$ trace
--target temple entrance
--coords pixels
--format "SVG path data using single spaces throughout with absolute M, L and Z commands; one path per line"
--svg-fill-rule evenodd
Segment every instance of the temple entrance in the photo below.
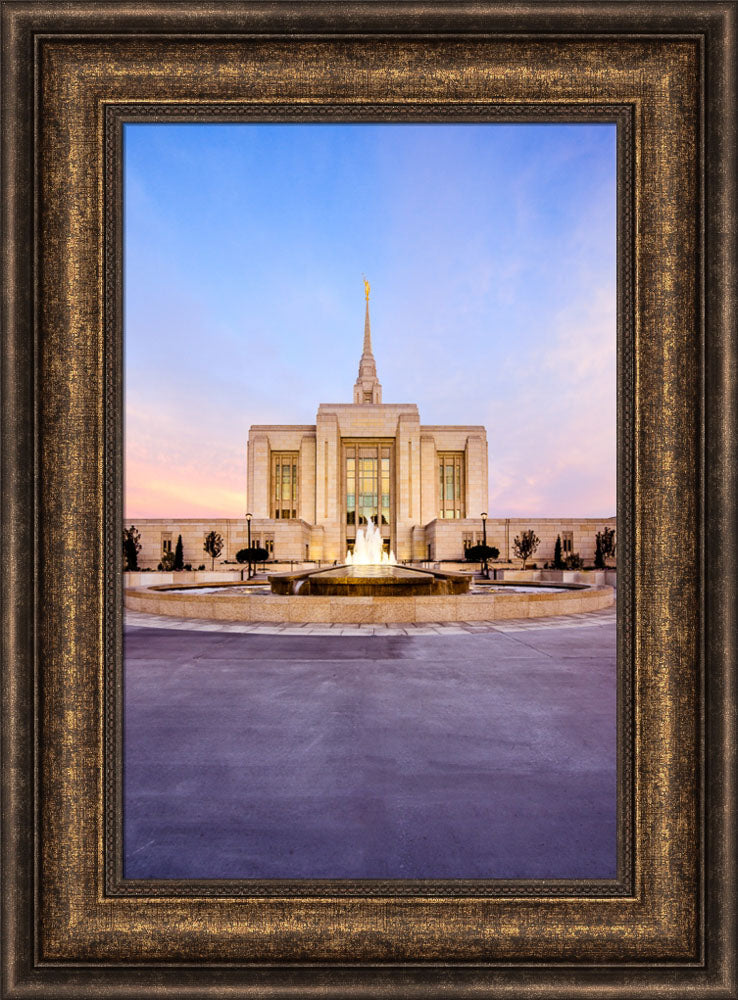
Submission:
M 357 529 L 373 523 L 380 528 L 384 550 L 389 552 L 392 547 L 394 499 L 393 483 L 394 473 L 393 465 L 394 443 L 390 441 L 357 439 L 343 441 L 343 496 L 346 551 L 353 551 Z

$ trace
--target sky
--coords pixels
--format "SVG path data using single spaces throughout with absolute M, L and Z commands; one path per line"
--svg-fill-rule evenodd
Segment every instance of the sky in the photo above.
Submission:
M 242 517 L 245 511 L 246 443 L 251 423 L 313 424 L 318 403 L 351 402 L 363 342 L 365 274 L 370 282 L 372 343 L 385 403 L 418 403 L 422 424 L 485 424 L 489 451 L 489 517 L 604 517 L 616 513 L 616 126 L 572 124 L 151 124 L 124 125 L 125 517 Z

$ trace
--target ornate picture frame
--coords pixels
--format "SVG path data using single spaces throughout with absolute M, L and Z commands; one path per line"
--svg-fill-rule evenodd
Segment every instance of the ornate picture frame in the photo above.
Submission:
M 4 997 L 133 996 L 466 995 L 736 996 L 734 731 L 735 621 L 735 272 L 735 4 L 378 4 L 372 3 L 72 4 L 42 2 L 2 4 L 4 225 L 3 502 L 3 993 Z M 593 882 L 532 894 L 513 884 L 421 887 L 389 884 L 343 892 L 325 884 L 279 893 L 161 886 L 120 891 L 116 830 L 121 643 L 120 538 L 121 405 L 119 387 L 121 319 L 116 131 L 126 116 L 223 120 L 234 114 L 307 120 L 417 116 L 449 121 L 464 113 L 541 120 L 581 116 L 586 107 L 618 123 L 620 140 L 619 597 L 621 876 L 610 892 Z

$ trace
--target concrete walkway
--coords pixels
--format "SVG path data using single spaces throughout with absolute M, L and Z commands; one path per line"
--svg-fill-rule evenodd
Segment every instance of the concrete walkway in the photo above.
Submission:
M 531 621 L 439 625 L 431 631 L 353 626 L 361 634 L 339 634 L 322 626 L 320 635 L 293 626 L 283 634 L 253 626 L 145 621 L 148 616 L 128 616 L 125 637 L 125 729 L 124 810 L 125 876 L 131 878 L 602 878 L 615 876 L 616 727 L 615 622 L 611 611 L 543 623 Z
M 563 616 L 482 621 L 469 621 L 375 624 L 288 623 L 228 621 L 156 615 L 125 609 L 125 622 L 128 626 L 162 628 L 190 631 L 205 631 L 287 635 L 393 635 L 475 634 L 488 631 L 511 632 L 529 629 L 576 628 L 615 624 L 616 612 L 614 606 L 602 610 Z

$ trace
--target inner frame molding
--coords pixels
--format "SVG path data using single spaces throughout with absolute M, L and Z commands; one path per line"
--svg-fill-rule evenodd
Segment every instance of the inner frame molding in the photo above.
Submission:
M 2 805 L 13 826 L 4 848 L 4 983 L 8 997 L 69 995 L 70 991 L 133 997 L 148 985 L 171 997 L 305 992 L 405 995 L 444 986 L 449 994 L 534 988 L 550 997 L 606 989 L 614 995 L 729 995 L 735 988 L 731 927 L 735 806 L 722 755 L 735 745 L 728 720 L 735 701 L 726 677 L 736 648 L 727 631 L 736 586 L 726 569 L 736 538 L 716 546 L 703 531 L 706 512 L 726 535 L 736 510 L 729 470 L 734 454 L 729 337 L 735 299 L 735 255 L 724 232 L 736 223 L 731 152 L 719 126 L 730 120 L 734 84 L 726 70 L 735 20 L 726 4 L 679 5 L 680 10 L 592 4 L 571 21 L 571 11 L 470 7 L 361 10 L 362 5 L 215 5 L 204 35 L 202 12 L 185 4 L 155 10 L 137 5 L 4 5 L 5 164 L 10 181 L 4 254 L 10 278 L 4 309 L 9 347 L 4 367 L 5 521 L 12 538 L 2 572 L 6 762 Z M 119 294 L 105 257 L 112 207 L 105 188 L 106 115 L 122 107 L 264 107 L 308 105 L 391 108 L 400 117 L 413 103 L 434 117 L 436 107 L 601 106 L 630 109 L 633 125 L 633 258 L 627 295 L 619 304 L 633 315 L 633 368 L 619 370 L 620 441 L 632 440 L 631 469 L 619 469 L 618 519 L 630 526 L 628 592 L 619 635 L 620 672 L 632 648 L 632 849 L 631 882 L 610 896 L 486 894 L 300 896 L 114 895 L 108 820 L 115 810 L 105 743 L 116 722 L 105 672 L 121 653 L 119 622 L 109 628 L 111 519 L 119 502 L 106 484 L 120 459 L 119 415 L 106 397 L 106 368 L 115 358 L 105 306 Z M 630 397 L 633 406 L 630 438 L 622 425 Z M 705 207 L 705 170 L 714 182 Z
M 617 127 L 618 190 L 617 219 L 618 243 L 617 279 L 618 317 L 618 500 L 626 510 L 633 494 L 634 418 L 634 351 L 635 305 L 633 293 L 635 211 L 633 175 L 635 159 L 635 104 L 605 105 L 593 103 L 519 104 L 459 103 L 349 104 L 302 102 L 296 104 L 116 103 L 104 103 L 105 197 L 104 255 L 105 399 L 105 549 L 102 559 L 105 575 L 105 674 L 104 685 L 105 746 L 104 875 L 107 896 L 163 897 L 173 895 L 199 897 L 472 897 L 606 897 L 631 895 L 634 886 L 633 787 L 634 704 L 632 516 L 619 516 L 619 597 L 618 601 L 617 878 L 590 880 L 351 879 L 250 879 L 136 880 L 123 878 L 122 753 L 123 729 L 122 692 L 122 650 L 123 568 L 119 541 L 123 524 L 122 387 L 123 328 L 122 255 L 123 221 L 122 188 L 123 125 L 130 122 L 272 122 L 313 123 L 317 122 L 508 123 L 512 121 L 549 123 L 614 123 Z

